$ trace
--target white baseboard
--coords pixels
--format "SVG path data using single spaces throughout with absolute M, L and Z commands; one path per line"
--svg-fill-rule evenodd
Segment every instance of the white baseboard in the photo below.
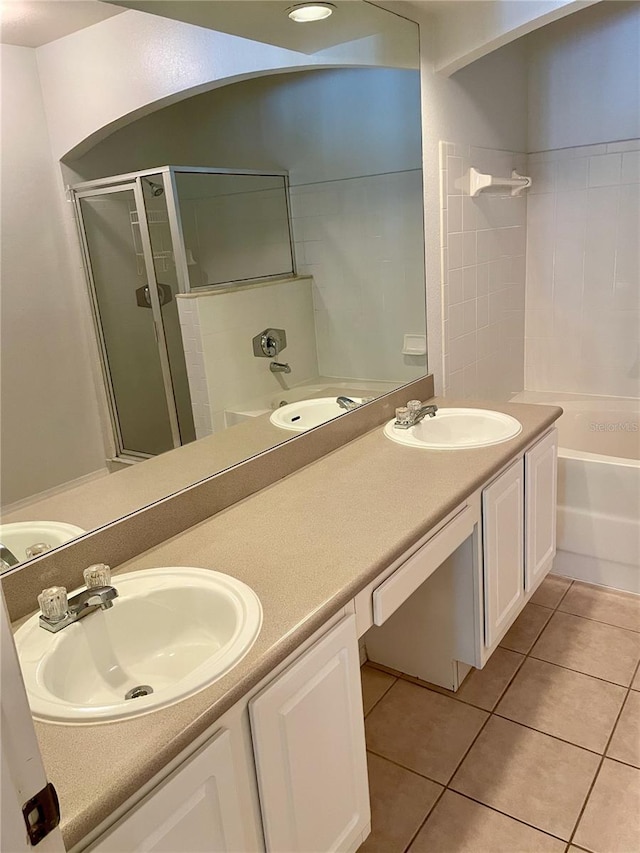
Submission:
M 106 467 L 95 471 L 36 494 L 2 507 L 2 515 L 7 516 L 13 513 L 30 507 L 31 505 L 56 496 L 76 487 L 109 475 L 109 471 Z

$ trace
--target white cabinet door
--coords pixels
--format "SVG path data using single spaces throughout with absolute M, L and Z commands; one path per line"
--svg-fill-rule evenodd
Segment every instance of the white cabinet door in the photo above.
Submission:
M 521 608 L 524 596 L 524 463 L 521 459 L 510 467 L 483 491 L 483 547 L 485 598 L 485 642 L 487 647 L 492 647 L 501 637 Z
M 182 765 L 90 848 L 93 853 L 173 853 L 180 851 L 191 853 L 246 853 L 248 848 L 243 827 L 243 822 L 237 788 L 230 732 L 224 728 L 199 751 Z
M 267 850 L 279 853 L 325 853 L 353 849 L 370 823 L 370 816 L 363 717 L 355 617 L 350 614 L 341 621 L 250 702 L 250 714 Z
M 23 812 L 24 806 L 41 792 L 48 784 L 30 711 L 3 593 L 0 585 L 0 673 L 1 677 L 0 706 L 0 804 L 0 852 L 5 853 L 26 853 L 37 847 L 39 853 L 64 853 L 65 849 L 60 829 L 54 818 L 45 827 L 43 817 L 49 817 L 39 808 L 29 809 L 28 818 L 35 844 L 30 842 Z M 41 841 L 34 840 L 41 834 Z
M 548 572 L 556 552 L 557 455 L 557 429 L 553 430 L 533 446 L 525 455 L 525 495 L 526 513 L 525 536 L 525 583 L 527 592 L 536 587 L 544 575 Z

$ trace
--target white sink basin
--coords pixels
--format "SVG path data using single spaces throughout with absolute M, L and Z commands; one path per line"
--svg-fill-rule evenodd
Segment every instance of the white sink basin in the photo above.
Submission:
M 29 620 L 16 632 L 15 640 L 33 716 L 41 720 L 69 724 L 106 722 L 147 713 L 177 702 L 219 679 L 241 660 L 255 642 L 262 624 L 262 609 L 259 599 L 247 585 L 225 574 L 196 568 L 172 567 L 113 576 L 112 583 L 120 593 L 109 610 L 97 610 L 56 633 L 51 633 L 38 625 L 38 614 Z M 140 686 L 150 686 L 154 692 L 125 700 L 125 694 Z
M 4 524 L 0 525 L 0 541 L 16 558 L 20 562 L 30 558 L 26 552 L 28 548 L 41 543 L 53 548 L 57 547 L 86 533 L 84 529 L 77 526 L 65 523 L 52 521 L 31 521 Z
M 345 413 L 345 409 L 341 408 L 336 402 L 336 397 L 324 397 L 313 399 L 309 399 L 285 405 L 275 410 L 270 417 L 271 423 L 280 428 L 297 432 L 302 432 L 326 422 L 340 415 Z M 362 397 L 348 397 L 358 404 L 364 402 Z
M 514 418 L 506 414 L 489 410 L 472 408 L 439 408 L 435 417 L 426 417 L 416 425 L 406 430 L 394 428 L 394 421 L 388 422 L 384 428 L 384 434 L 393 441 L 409 446 L 430 449 L 452 450 L 487 446 L 497 444 L 513 438 L 521 432 L 523 426 Z

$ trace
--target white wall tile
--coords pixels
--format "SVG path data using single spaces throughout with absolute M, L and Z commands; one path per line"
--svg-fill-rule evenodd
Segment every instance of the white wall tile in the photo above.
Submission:
M 640 150 L 631 152 L 622 154 L 621 183 L 624 184 L 640 183 Z
M 589 158 L 579 158 L 562 160 L 557 163 L 556 188 L 558 192 L 577 190 L 586 188 L 588 184 L 589 168 Z
M 444 318 L 446 333 L 445 389 L 448 394 L 469 399 L 492 398 L 505 399 L 524 384 L 524 316 L 526 229 L 527 199 L 485 194 L 473 199 L 469 196 L 466 181 L 471 164 L 483 172 L 508 175 L 513 168 L 524 169 L 525 156 L 515 153 L 477 148 L 456 148 L 454 159 L 447 157 L 441 175 L 441 196 L 448 207 L 442 224 L 449 230 L 446 237 L 447 253 L 442 259 L 442 281 L 446 283 L 447 302 Z M 546 169 L 547 174 L 555 176 L 555 165 Z M 457 195 L 450 195 L 452 186 Z
M 617 185 L 620 181 L 621 175 L 622 154 L 617 153 L 589 157 L 589 168 L 588 183 L 589 187 L 597 187 Z
M 636 151 L 640 150 L 640 140 L 637 139 L 633 140 L 629 140 L 613 142 L 607 144 L 607 153 L 625 152 L 632 151 Z
M 640 370 L 638 346 L 638 330 L 640 322 L 640 295 L 638 249 L 640 194 L 637 169 L 640 140 L 545 153 L 558 164 L 556 191 L 545 196 L 530 196 L 528 200 L 528 227 L 525 341 L 525 387 L 530 390 L 559 391 L 594 394 L 636 396 L 640 393 Z M 588 162 L 588 189 L 585 188 L 585 162 Z

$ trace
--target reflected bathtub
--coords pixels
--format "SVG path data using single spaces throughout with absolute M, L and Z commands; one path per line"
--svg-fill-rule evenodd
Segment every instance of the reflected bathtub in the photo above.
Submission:
M 554 404 L 563 407 L 564 413 L 557 423 L 559 433 L 558 470 L 558 551 L 552 570 L 558 574 L 614 588 L 640 593 L 640 401 L 605 397 L 581 397 L 576 395 L 529 392 L 521 392 L 513 398 L 514 402 Z

